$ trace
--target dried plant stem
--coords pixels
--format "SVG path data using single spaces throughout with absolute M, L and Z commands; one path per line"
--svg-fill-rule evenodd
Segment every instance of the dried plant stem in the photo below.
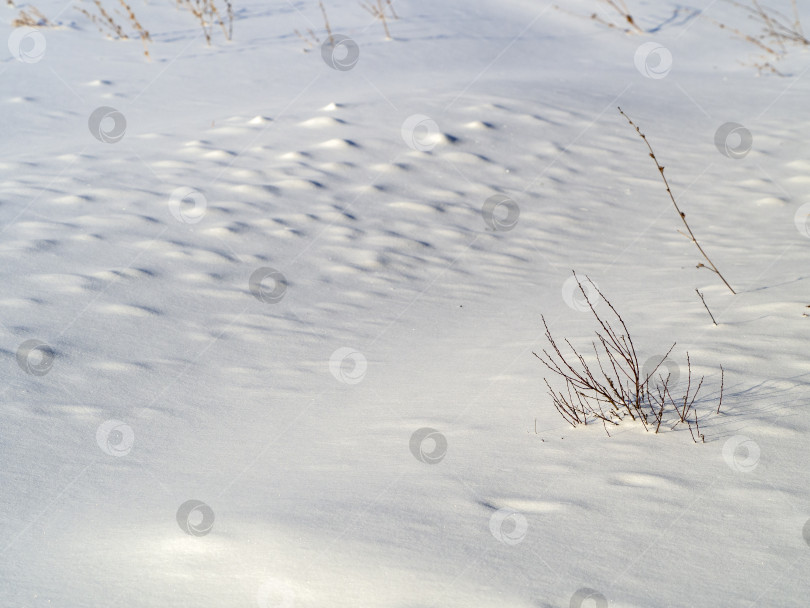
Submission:
M 12 22 L 12 27 L 20 27 L 24 26 L 33 27 L 51 27 L 54 25 L 42 12 L 32 5 L 25 9 L 21 9 L 19 14 Z M 14 6 L 13 2 L 8 2 L 9 6 Z
M 294 30 L 294 33 L 306 44 L 308 48 L 304 48 L 304 52 L 306 53 L 316 46 L 320 44 L 320 40 L 311 28 L 307 28 L 307 36 L 305 36 L 297 29 Z
M 75 8 L 84 15 L 96 26 L 102 34 L 124 40 L 129 39 L 123 28 L 107 10 L 102 5 L 101 0 L 93 0 L 93 4 L 95 4 L 98 14 L 92 13 L 82 7 L 78 6 Z M 136 31 L 143 44 L 144 50 L 144 55 L 149 59 L 151 59 L 148 48 L 148 43 L 152 41 L 149 33 L 141 24 L 130 5 L 124 0 L 117 0 L 124 11 L 124 15 L 129 23 Z M 121 15 L 120 11 L 116 10 L 115 13 Z
M 228 26 L 227 39 L 232 41 L 233 23 L 233 8 L 231 0 L 224 0 L 226 7 L 226 11 L 228 22 Z
M 127 4 L 125 0 L 119 0 L 120 3 L 125 10 L 130 21 L 140 36 L 144 49 L 144 53 L 148 60 L 150 58 L 147 43 L 151 41 L 150 33 L 144 28 L 136 17 L 131 7 Z
M 722 403 L 724 387 L 724 370 L 722 366 L 723 365 L 720 366 L 721 372 L 721 384 L 719 401 L 716 413 L 719 414 Z
M 645 33 L 643 29 L 637 25 L 623 0 L 602 0 L 602 2 L 610 6 L 630 25 L 631 29 L 639 33 Z
M 804 36 L 804 34 L 800 19 L 796 0 L 792 0 L 791 5 L 792 3 L 794 21 L 793 26 L 795 30 L 801 35 Z
M 705 443 L 705 437 L 700 431 L 697 411 L 696 409 L 694 413 L 695 420 L 695 424 L 697 436 L 700 438 L 703 443 Z M 696 444 L 697 442 L 695 439 L 693 434 L 693 441 L 694 439 Z M 691 428 L 690 431 L 691 433 Z
M 593 13 L 589 15 L 582 15 L 561 7 L 555 4 L 553 8 L 560 11 L 575 17 L 591 20 L 609 28 L 619 30 L 626 34 L 637 33 L 645 33 L 638 26 L 630 15 L 624 15 L 620 10 L 619 12 L 623 17 L 619 24 L 613 22 L 604 18 L 597 13 Z M 631 24 L 631 27 L 625 27 L 621 21 Z
M 712 320 L 714 325 L 716 326 L 718 325 L 709 308 L 705 301 L 703 294 L 696 288 L 695 290 L 696 292 L 699 296 L 703 304 L 706 309 Z
M 224 21 L 214 1 L 215 0 L 210 0 L 209 5 L 209 12 L 212 18 L 212 24 L 215 19 L 222 29 L 226 39 L 230 40 L 232 31 L 232 21 L 230 29 L 226 28 Z M 227 14 L 232 16 L 232 12 L 230 3 L 226 1 L 226 6 L 228 10 Z
M 324 19 L 325 27 L 327 32 L 330 45 L 334 46 L 334 39 L 328 17 L 324 6 L 322 1 L 319 1 L 319 5 Z
M 99 29 L 103 33 L 111 33 L 116 37 L 120 39 L 128 39 L 122 28 L 104 8 L 101 4 L 100 0 L 93 0 L 99 12 L 100 18 L 90 13 L 81 7 L 77 7 L 79 11 L 89 18 Z
M 186 7 L 199 21 L 208 45 L 210 46 L 212 40 L 211 36 L 214 25 L 218 23 L 222 29 L 227 39 L 231 41 L 232 33 L 233 12 L 231 0 L 224 0 L 226 8 L 226 17 L 228 21 L 228 26 L 225 25 L 225 21 L 216 5 L 216 0 L 176 0 L 178 5 Z
M 383 0 L 377 0 L 376 5 L 371 2 L 367 3 L 361 2 L 360 5 L 370 14 L 381 21 L 386 35 L 386 39 L 390 40 L 392 39 L 387 24 L 385 12 L 385 5 L 383 4 Z M 388 0 L 387 5 L 393 12 L 393 7 L 390 2 L 390 0 Z
M 672 192 L 667 179 L 664 173 L 665 167 L 660 164 L 651 146 L 646 137 L 629 117 L 628 117 L 619 106 L 619 111 L 636 131 L 649 149 L 649 156 L 653 159 L 665 185 L 668 194 L 672 202 L 688 233 L 690 239 L 696 246 L 703 257 L 709 264 L 709 269 L 713 271 L 723 282 L 733 294 L 737 294 L 709 258 L 697 240 L 686 220 L 685 213 L 681 211 Z M 700 262 L 697 267 L 707 267 Z
M 770 54 L 778 56 L 779 54 L 776 50 L 766 45 L 759 40 L 750 35 L 743 32 L 736 28 L 729 26 L 710 17 L 703 15 L 703 17 L 716 25 L 721 29 L 727 29 L 735 35 L 742 39 L 752 43 L 759 47 L 763 50 Z

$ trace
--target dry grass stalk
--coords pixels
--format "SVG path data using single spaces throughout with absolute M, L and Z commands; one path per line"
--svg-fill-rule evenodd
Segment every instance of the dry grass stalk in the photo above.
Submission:
M 12 22 L 12 27 L 20 27 L 24 26 L 31 27 L 54 27 L 54 24 L 33 5 L 25 9 L 21 9 L 19 14 Z M 13 7 L 14 6 L 13 2 L 9 1 L 9 5 Z
M 565 355 L 542 317 L 550 352 L 544 349 L 541 355 L 533 353 L 549 371 L 565 381 L 565 391 L 555 391 L 546 379 L 546 384 L 555 407 L 565 421 L 574 426 L 597 420 L 601 422 L 609 436 L 608 425 L 617 425 L 626 418 L 640 422 L 646 430 L 658 433 L 664 423 L 672 429 L 683 423 L 687 425 L 694 441 L 704 440 L 698 425 L 695 403 L 703 384 L 703 376 L 693 388 L 691 361 L 687 352 L 687 386 L 681 398 L 673 398 L 669 374 L 665 377 L 657 371 L 674 347 L 674 343 L 657 367 L 645 374 L 639 361 L 634 344 L 624 320 L 600 290 L 591 282 L 592 287 L 609 309 L 612 316 L 611 320 L 601 317 L 576 274 L 574 274 L 579 288 L 601 330 L 595 332 L 597 340 L 592 342 L 594 356 L 590 363 L 567 339 L 563 340 L 570 350 L 570 354 Z
M 707 267 L 702 263 L 698 263 L 697 268 L 707 268 L 714 272 L 723 282 L 733 294 L 737 294 L 709 258 L 697 240 L 686 220 L 685 213 L 681 211 L 676 201 L 664 172 L 665 167 L 660 164 L 651 146 L 646 137 L 627 115 L 626 115 L 619 106 L 619 111 L 636 131 L 646 145 L 649 150 L 649 156 L 653 159 L 665 185 L 668 194 L 672 202 L 688 233 L 688 237 L 696 246 L 705 260 L 710 265 Z
M 777 69 L 774 65 L 766 61 L 761 63 L 757 62 L 753 62 L 752 65 L 757 68 L 759 75 L 763 72 L 768 72 L 773 73 L 779 76 L 786 77 L 786 74 Z
M 304 48 L 305 54 L 320 44 L 320 40 L 312 29 L 310 27 L 305 31 L 307 32 L 306 36 L 297 29 L 294 30 L 294 33 L 308 46 Z
M 710 17 L 703 15 L 703 17 L 713 23 L 721 29 L 727 30 L 738 37 L 751 43 L 757 46 L 762 50 L 772 55 L 776 56 L 780 55 L 777 51 L 763 43 L 762 41 L 733 27 L 731 27 Z
M 76 7 L 78 11 L 85 15 L 90 21 L 96 25 L 101 33 L 105 35 L 124 40 L 129 38 L 120 23 L 105 9 L 100 0 L 92 0 L 99 14 L 95 14 L 81 7 Z M 124 11 L 124 17 L 136 31 L 143 44 L 145 57 L 150 58 L 148 44 L 151 40 L 149 33 L 138 20 L 129 4 L 124 0 L 117 0 Z
M 216 4 L 216 0 L 176 0 L 178 5 L 186 8 L 199 21 L 208 45 L 211 45 L 213 30 L 217 24 L 221 27 L 227 40 L 232 40 L 233 10 L 231 0 L 224 0 L 226 17 L 224 19 L 222 14 Z
M 552 6 L 557 10 L 564 12 L 577 17 L 584 17 L 596 22 L 609 28 L 619 30 L 627 34 L 635 33 L 642 34 L 646 33 L 636 22 L 623 0 L 598 0 L 607 5 L 617 14 L 618 20 L 615 22 L 595 12 L 586 17 L 582 15 L 572 12 L 557 5 Z
M 144 28 L 136 17 L 130 6 L 123 0 L 118 0 L 126 12 L 127 17 L 137 32 L 141 40 L 144 47 L 144 53 L 147 58 L 150 58 L 147 43 L 151 41 L 150 33 Z
M 82 7 L 76 7 L 78 11 L 82 13 L 96 25 L 102 34 L 120 39 L 128 39 L 128 37 L 119 23 L 108 13 L 99 0 L 92 0 L 98 11 L 98 15 L 91 13 Z
M 389 31 L 385 12 L 386 8 L 390 9 L 393 17 L 398 19 L 390 0 L 387 0 L 384 4 L 383 0 L 377 0 L 375 5 L 373 2 L 360 2 L 361 7 L 363 8 L 373 17 L 380 20 L 385 31 L 386 39 L 391 40 L 392 38 Z
M 232 41 L 233 19 L 234 14 L 233 10 L 233 6 L 231 0 L 223 0 L 226 7 L 226 12 L 228 23 L 227 39 Z
M 334 47 L 334 39 L 329 20 L 324 6 L 322 1 L 319 1 L 319 5 L 322 13 L 330 45 Z

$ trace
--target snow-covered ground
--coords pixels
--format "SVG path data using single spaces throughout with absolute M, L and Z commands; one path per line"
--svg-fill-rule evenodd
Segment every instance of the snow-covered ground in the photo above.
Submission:
M 627 35 L 581 17 L 605 6 L 589 0 L 571 1 L 562 12 L 543 0 L 398 0 L 392 38 L 355 0 L 328 0 L 333 33 L 350 38 L 334 66 L 293 32 L 310 29 L 326 40 L 317 2 L 238 0 L 231 42 L 214 28 L 210 48 L 194 18 L 168 0 L 130 3 L 152 38 L 147 62 L 140 40 L 109 41 L 69 2 L 43 0 L 36 5 L 58 28 L 12 29 L 19 7 L 0 12 L 10 51 L 0 60 L 0 118 L 5 145 L 0 160 L 0 346 L 3 356 L 0 456 L 0 605 L 86 607 L 529 607 L 806 606 L 810 588 L 808 357 L 810 154 L 808 51 L 794 47 L 773 73 L 757 74 L 758 48 L 667 2 L 632 3 L 645 35 Z M 695 444 L 684 427 L 654 435 L 632 425 L 569 427 L 554 409 L 533 351 L 544 347 L 541 313 L 556 335 L 586 345 L 596 326 L 571 292 L 571 269 L 591 278 L 621 312 L 644 360 L 667 352 L 685 378 L 685 352 L 707 383 L 698 407 L 706 443 Z M 731 295 L 689 242 L 643 143 L 617 111 L 621 106 L 646 133 L 701 244 L 738 293 Z M 752 27 L 733 5 L 704 1 L 693 6 L 735 27 Z M 725 123 L 738 123 L 727 138 L 728 152 L 714 140 Z M 721 365 L 726 369 L 722 412 L 715 414 Z M 714 327 L 694 288 L 699 288 L 718 322 Z

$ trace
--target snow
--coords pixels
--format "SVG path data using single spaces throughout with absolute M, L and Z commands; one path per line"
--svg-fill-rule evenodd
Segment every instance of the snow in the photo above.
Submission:
M 394 40 L 355 1 L 328 1 L 332 30 L 355 41 L 360 57 L 351 69 L 334 69 L 293 33 L 311 28 L 326 39 L 316 2 L 236 2 L 232 42 L 214 28 L 210 48 L 194 18 L 168 1 L 130 4 L 152 37 L 147 62 L 139 39 L 109 40 L 70 5 L 44 0 L 36 5 L 58 28 L 39 27 L 21 62 L 12 7 L 1 13 L 10 49 L 0 62 L 4 152 L 0 161 L 0 251 L 3 432 L 0 441 L 0 597 L 4 606 L 487 607 L 806 606 L 810 552 L 807 432 L 808 182 L 807 51 L 796 47 L 777 65 L 786 77 L 757 72 L 758 49 L 669 3 L 633 2 L 646 36 L 627 35 L 585 19 L 598 3 L 577 0 L 556 11 L 550 2 L 401 0 L 389 25 Z M 571 269 L 594 280 L 626 320 L 643 362 L 672 350 L 683 381 L 686 353 L 707 385 L 698 404 L 705 443 L 695 444 L 684 427 L 654 435 L 627 423 L 606 434 L 601 425 L 570 428 L 553 409 L 534 351 L 544 347 L 541 313 L 556 336 L 587 346 L 596 327 L 571 288 Z M 617 111 L 620 105 L 648 137 L 696 236 L 738 295 L 702 268 L 643 143 Z M 713 17 L 744 28 L 747 19 L 729 4 L 705 7 Z M 738 123 L 752 139 L 728 139 L 728 155 L 714 141 L 725 123 Z M 719 325 L 714 327 L 694 288 L 701 290 Z M 725 370 L 723 408 L 717 415 L 721 364 Z M 659 53 L 660 62 L 639 61 L 640 53 Z

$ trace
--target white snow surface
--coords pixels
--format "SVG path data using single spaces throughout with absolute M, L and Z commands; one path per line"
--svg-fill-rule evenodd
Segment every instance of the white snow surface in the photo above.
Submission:
M 0 469 L 0 605 L 11 607 L 528 607 L 806 606 L 810 592 L 808 332 L 810 139 L 808 51 L 796 48 L 777 66 L 785 75 L 757 74 L 758 49 L 667 1 L 631 3 L 648 35 L 625 35 L 541 1 L 399 0 L 388 41 L 380 25 L 353 0 L 328 0 L 331 29 L 356 41 L 360 58 L 351 70 L 335 70 L 293 33 L 311 28 L 326 40 L 317 2 L 235 0 L 232 42 L 214 28 L 210 47 L 192 16 L 167 0 L 129 3 L 152 37 L 148 62 L 139 39 L 108 40 L 68 2 L 41 0 L 36 6 L 60 27 L 38 29 L 47 46 L 41 56 L 0 59 L 0 118 L 5 146 L 0 161 L 0 348 L 2 352 Z M 596 327 L 590 314 L 568 304 L 571 270 L 594 281 L 624 316 L 642 359 L 665 354 L 706 378 L 698 406 L 705 443 L 695 443 L 684 426 L 655 434 L 632 425 L 571 427 L 555 411 L 542 380 L 549 375 L 532 353 L 545 347 L 541 313 L 556 336 L 587 347 Z M 738 293 L 733 296 L 690 244 L 644 144 L 616 109 L 621 106 L 646 134 L 701 245 Z M 754 140 L 744 158 L 725 157 L 715 145 L 715 132 L 728 121 L 743 124 Z M 97 107 L 111 107 L 127 121 L 121 141 L 105 143 L 90 133 L 89 118 Z M 520 211 L 516 226 L 495 230 L 481 209 L 493 194 L 510 198 Z M 653 42 L 673 57 L 667 73 L 643 74 L 634 61 L 639 46 Z M 728 3 L 696 2 L 694 7 L 739 28 L 751 25 Z M 265 280 L 264 302 L 251 291 L 250 278 L 263 268 L 280 272 L 287 284 Z M 579 0 L 564 4 L 569 12 L 586 16 L 605 5 Z M 19 9 L 2 8 L 5 36 Z M 700 289 L 719 324 L 714 326 L 694 289 Z M 725 370 L 723 406 L 717 415 L 721 364 Z M 29 339 L 47 345 L 24 356 Z

